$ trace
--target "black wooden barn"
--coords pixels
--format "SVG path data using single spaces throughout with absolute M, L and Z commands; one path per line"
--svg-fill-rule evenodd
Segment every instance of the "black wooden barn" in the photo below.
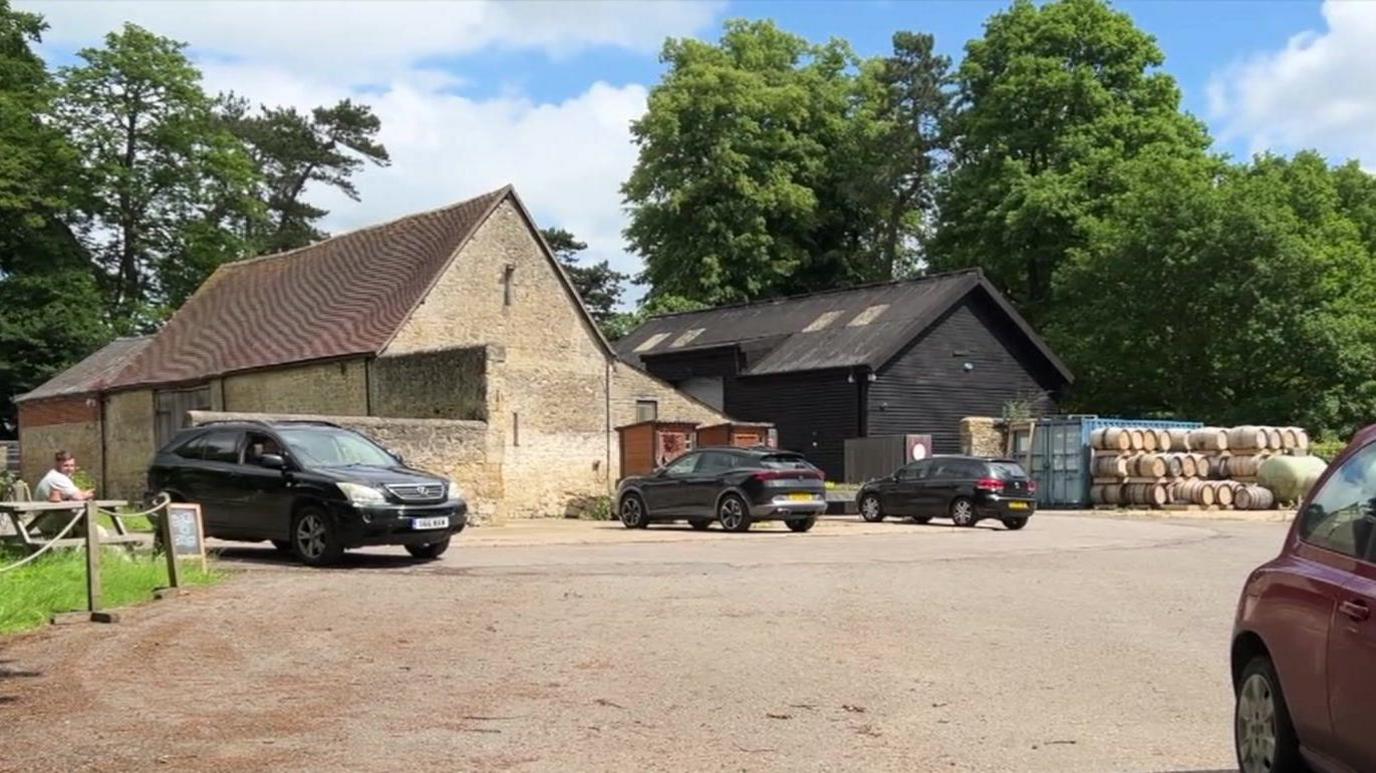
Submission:
M 844 442 L 847 438 L 914 433 L 931 433 L 936 453 L 959 452 L 959 421 L 963 416 L 999 416 L 1010 402 L 1028 402 L 1035 413 L 1051 412 L 1058 396 L 1073 378 L 1067 368 L 978 269 L 653 318 L 617 343 L 619 356 L 738 419 L 776 423 L 781 447 L 803 452 L 832 479 L 841 479 L 844 471 Z

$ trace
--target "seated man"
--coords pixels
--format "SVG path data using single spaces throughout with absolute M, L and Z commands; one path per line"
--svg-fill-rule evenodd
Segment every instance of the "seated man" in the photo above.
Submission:
M 66 450 L 56 452 L 54 459 L 54 467 L 47 472 L 34 489 L 34 500 L 46 502 L 83 502 L 93 499 L 96 493 L 92 490 L 80 490 L 71 477 L 76 471 L 76 461 L 74 456 Z M 72 517 L 72 513 L 65 511 L 50 511 L 39 515 L 28 527 L 47 537 L 54 536 L 63 529 Z M 85 534 L 84 525 L 78 525 L 68 536 L 81 536 Z

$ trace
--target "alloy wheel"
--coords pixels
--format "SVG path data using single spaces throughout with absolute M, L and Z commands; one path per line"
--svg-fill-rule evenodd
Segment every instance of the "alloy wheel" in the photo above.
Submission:
M 1239 693 L 1236 717 L 1236 734 L 1240 761 L 1243 773 L 1270 773 L 1275 763 L 1277 741 L 1276 722 L 1276 699 L 1270 683 L 1262 674 L 1254 673 L 1245 680 Z
M 313 513 L 307 513 L 299 519 L 295 536 L 297 550 L 306 558 L 312 560 L 318 559 L 324 555 L 326 548 L 327 527 L 320 515 Z
M 861 513 L 864 520 L 871 522 L 881 520 L 882 516 L 880 503 L 877 497 L 870 496 L 861 501 Z
M 952 505 L 951 511 L 954 523 L 959 526 L 968 526 L 973 525 L 974 512 L 972 503 L 968 500 L 964 499 L 958 499 Z
M 720 505 L 720 519 L 724 528 L 730 531 L 734 531 L 740 528 L 745 518 L 744 508 L 740 500 L 734 497 L 729 497 Z
M 624 525 L 628 527 L 633 528 L 640 526 L 644 518 L 643 508 L 639 499 L 634 496 L 628 496 L 621 502 L 620 517 Z

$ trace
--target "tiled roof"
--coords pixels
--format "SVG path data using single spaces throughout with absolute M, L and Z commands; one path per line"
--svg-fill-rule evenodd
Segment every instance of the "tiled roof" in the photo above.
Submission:
M 152 341 L 153 336 L 141 336 L 116 339 L 66 370 L 29 392 L 14 398 L 15 402 L 88 394 L 99 392 L 111 378 L 117 374 Z
M 304 361 L 379 353 L 428 291 L 455 252 L 500 201 L 512 192 L 509 186 L 451 206 L 336 236 L 304 248 L 222 265 L 181 308 L 143 351 L 107 385 L 114 388 L 195 381 L 227 373 Z
M 616 343 L 620 358 L 643 369 L 645 359 L 731 345 L 747 355 L 741 375 L 760 375 L 862 366 L 878 369 L 969 293 L 982 289 L 1022 332 L 1032 344 L 1068 382 L 1072 374 L 978 269 L 923 277 L 657 317 L 651 319 Z

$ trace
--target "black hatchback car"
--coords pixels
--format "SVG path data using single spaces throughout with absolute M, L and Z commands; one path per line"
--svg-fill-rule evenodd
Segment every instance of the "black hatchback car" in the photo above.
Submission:
M 324 422 L 217 422 L 184 430 L 155 455 L 147 477 L 151 494 L 165 492 L 175 501 L 200 503 L 206 535 L 228 540 L 255 541 L 269 540 L 280 550 L 290 552 L 307 565 L 324 565 L 336 562 L 347 548 L 371 545 L 403 545 L 414 557 L 435 558 L 447 550 L 451 537 L 466 526 L 467 506 L 455 482 L 404 466 L 403 461 L 362 434 Z
M 763 520 L 784 520 L 791 531 L 806 532 L 815 524 L 817 516 L 826 510 L 824 475 L 798 454 L 769 448 L 746 449 L 731 447 L 697 449 L 681 456 L 651 475 L 622 479 L 617 496 L 618 514 L 626 528 L 644 528 L 652 522 L 688 521 L 694 529 L 705 530 L 716 519 L 727 531 L 742 532 L 749 530 L 753 522 Z
M 890 515 L 911 517 L 919 523 L 926 523 L 935 517 L 949 517 L 958 526 L 971 526 L 983 519 L 998 519 L 1011 530 L 1022 529 L 1036 510 L 1036 485 L 1016 461 L 965 456 L 937 456 L 907 464 L 888 477 L 866 483 L 857 494 L 857 504 L 864 521 L 877 522 Z

